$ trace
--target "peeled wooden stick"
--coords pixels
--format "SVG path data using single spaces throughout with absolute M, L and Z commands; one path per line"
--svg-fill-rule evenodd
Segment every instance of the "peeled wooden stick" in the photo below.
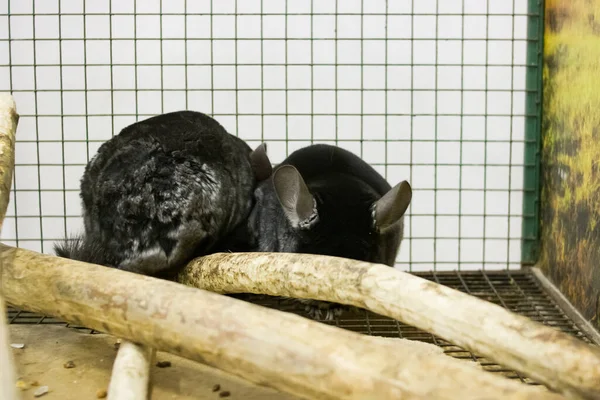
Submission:
M 1 231 L 9 200 L 15 161 L 14 153 L 15 147 L 15 138 L 19 117 L 16 111 L 16 106 L 14 100 L 10 94 L 6 93 L 0 93 L 0 231 Z
M 17 400 L 18 398 L 16 391 L 16 377 L 12 349 L 9 345 L 10 343 L 8 329 L 6 322 L 6 309 L 4 300 L 2 295 L 0 292 L 0 312 L 2 312 L 0 324 L 0 399 L 13 400 Z
M 9 201 L 15 160 L 14 155 L 16 130 L 19 117 L 17 113 L 14 100 L 10 94 L 6 93 L 0 93 L 0 232 L 1 232 Z M 15 387 L 16 381 L 16 377 L 12 350 L 9 346 L 9 338 L 8 329 L 6 321 L 6 308 L 2 292 L 4 284 L 0 275 L 0 392 L 0 399 L 15 400 L 18 398 Z
M 459 360 L 426 352 L 420 347 L 415 351 L 405 342 L 399 347 L 355 333 L 287 313 L 262 307 L 232 298 L 170 282 L 104 267 L 65 259 L 0 244 L 0 262 L 3 266 L 1 273 L 6 284 L 6 300 L 17 307 L 59 318 L 213 366 L 256 383 L 269 386 L 308 399 L 385 400 L 389 399 L 476 400 L 558 400 L 564 397 L 536 387 L 532 387 L 481 371 Z
M 111 378 L 108 390 L 108 400 L 145 400 L 149 399 L 151 366 L 153 362 L 156 351 L 146 346 L 127 341 L 123 341 L 120 345 L 113 367 Z
M 218 293 L 251 293 L 321 300 L 357 306 L 401 321 L 437 335 L 447 340 L 531 377 L 562 393 L 581 399 L 600 399 L 600 348 L 588 345 L 564 333 L 513 313 L 503 308 L 461 292 L 386 266 L 327 256 L 274 253 L 219 253 L 193 260 L 179 275 L 178 282 Z

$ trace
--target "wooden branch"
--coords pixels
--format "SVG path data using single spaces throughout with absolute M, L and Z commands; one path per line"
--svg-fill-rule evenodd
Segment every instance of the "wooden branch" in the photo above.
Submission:
M 6 309 L 4 299 L 0 292 L 0 312 L 2 312 L 2 317 L 0 323 L 0 399 L 13 400 L 17 400 L 18 398 L 16 390 L 16 379 L 14 359 L 10 345 L 8 327 L 6 321 Z
M 15 136 L 19 117 L 16 111 L 16 106 L 14 100 L 10 94 L 6 93 L 0 93 L 0 232 L 1 232 L 9 201 L 14 167 Z M 0 321 L 0 398 L 8 400 L 16 400 L 18 397 L 16 390 L 16 376 L 12 351 L 10 344 L 6 315 L 7 315 L 3 293 L 4 283 L 0 275 L 0 312 L 1 316 Z
M 600 348 L 592 346 L 564 333 L 508 311 L 501 307 L 458 291 L 389 267 L 340 258 L 310 255 L 275 253 L 220 253 L 193 260 L 177 278 L 180 283 L 219 293 L 252 293 L 329 301 L 361 307 L 401 321 L 437 335 L 449 341 L 518 371 L 562 393 L 582 399 L 600 399 Z
M 556 400 L 564 398 L 539 387 L 532 387 L 479 370 L 462 361 L 446 356 L 427 353 L 421 347 L 415 351 L 404 341 L 401 346 L 309 320 L 292 314 L 266 308 L 228 297 L 170 282 L 113 269 L 56 257 L 0 244 L 0 262 L 3 266 L 1 273 L 6 284 L 6 300 L 15 306 L 93 328 L 163 351 L 169 352 L 219 368 L 255 383 L 272 387 L 308 399 L 339 399 L 384 400 L 389 399 L 470 400 L 517 399 Z
M 149 400 L 150 386 L 151 367 L 154 360 L 156 351 L 151 348 L 125 340 L 121 342 L 113 367 L 108 392 L 108 400 Z
M 15 136 L 19 117 L 16 111 L 16 106 L 14 100 L 10 94 L 6 93 L 0 93 L 0 231 L 1 231 L 9 200 L 15 161 L 14 153 L 15 147 Z

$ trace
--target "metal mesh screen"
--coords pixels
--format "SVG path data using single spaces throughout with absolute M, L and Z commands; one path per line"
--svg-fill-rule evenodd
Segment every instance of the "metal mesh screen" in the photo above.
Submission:
M 380 171 L 392 185 L 407 178 L 415 191 L 397 267 L 402 269 L 429 270 L 520 268 L 523 239 L 528 259 L 536 236 L 537 166 L 525 153 L 535 154 L 539 116 L 536 55 L 541 48 L 541 1 L 507 0 L 332 1 L 216 0 L 211 1 L 3 0 L 0 4 L 0 89 L 13 92 L 21 116 L 18 135 L 14 189 L 2 236 L 4 243 L 50 253 L 52 242 L 81 229 L 79 183 L 85 164 L 101 144 L 129 123 L 163 112 L 191 109 L 209 113 L 233 133 L 247 140 L 251 146 L 266 140 L 273 162 L 278 162 L 295 149 L 315 142 L 336 144 L 358 154 Z
M 464 292 L 499 305 L 514 312 L 577 337 L 586 343 L 595 344 L 561 309 L 544 290 L 534 275 L 526 271 L 498 271 L 456 272 L 423 272 L 415 274 L 424 278 Z M 512 379 L 517 379 L 530 384 L 538 384 L 534 381 L 518 373 L 472 353 L 429 333 L 386 317 L 362 310 L 344 313 L 338 320 L 328 323 L 349 330 L 370 335 L 405 338 L 434 344 L 443 348 L 445 353 L 454 357 L 478 362 L 486 371 L 501 374 Z M 242 294 L 232 296 L 264 306 L 304 315 L 300 306 L 274 297 Z M 67 325 L 57 319 L 9 308 L 7 321 L 14 324 L 50 324 Z M 85 327 L 71 325 L 73 329 L 87 330 Z M 86 330 L 91 333 L 95 331 Z

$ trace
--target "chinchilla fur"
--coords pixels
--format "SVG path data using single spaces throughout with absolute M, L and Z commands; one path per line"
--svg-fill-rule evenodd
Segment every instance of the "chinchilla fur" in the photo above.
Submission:
M 132 124 L 102 145 L 86 167 L 81 183 L 81 194 L 84 224 L 84 234 L 55 246 L 55 253 L 60 256 L 157 277 L 170 277 L 194 257 L 207 254 L 247 218 L 253 204 L 253 191 L 258 182 L 271 175 L 271 166 L 263 144 L 254 151 L 242 140 L 228 133 L 216 120 L 202 113 L 190 111 L 181 111 L 163 114 Z

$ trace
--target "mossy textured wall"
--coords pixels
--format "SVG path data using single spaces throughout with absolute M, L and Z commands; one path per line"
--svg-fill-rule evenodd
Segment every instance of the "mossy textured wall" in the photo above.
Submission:
M 542 151 L 541 255 L 540 262 L 542 269 L 581 312 L 598 327 L 599 323 L 600 263 L 600 33 L 600 0 L 546 0 L 545 19 L 545 34 L 543 79 L 544 85 Z

